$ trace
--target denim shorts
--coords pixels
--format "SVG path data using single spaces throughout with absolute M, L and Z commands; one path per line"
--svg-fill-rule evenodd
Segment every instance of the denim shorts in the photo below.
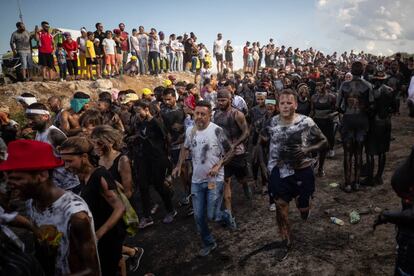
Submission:
M 32 57 L 31 52 L 19 52 L 18 55 L 20 59 L 21 64 L 21 68 L 24 69 L 31 69 L 33 65 Z

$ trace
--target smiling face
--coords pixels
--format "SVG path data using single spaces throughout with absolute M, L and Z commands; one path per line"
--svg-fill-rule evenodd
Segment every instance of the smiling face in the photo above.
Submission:
M 75 174 L 78 174 L 82 172 L 85 164 L 86 161 L 87 163 L 88 156 L 86 153 L 77 155 L 71 155 L 70 153 L 74 153 L 74 149 L 65 149 L 60 152 L 61 154 L 61 158 L 65 163 L 65 169 Z
M 22 200 L 27 200 L 36 197 L 38 193 L 40 185 L 48 179 L 49 175 L 47 171 L 32 172 L 22 171 L 10 171 L 6 172 L 7 180 L 7 184 L 11 190 L 13 196 Z

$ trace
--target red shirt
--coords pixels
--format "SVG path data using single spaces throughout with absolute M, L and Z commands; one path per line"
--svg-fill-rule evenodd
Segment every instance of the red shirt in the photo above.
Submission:
M 76 41 L 74 40 L 73 39 L 70 43 L 69 40 L 64 40 L 62 44 L 63 44 L 63 48 L 66 50 L 67 54 L 67 59 L 70 60 L 77 60 L 77 55 L 78 45 Z
M 49 54 L 53 53 L 53 37 L 50 33 L 42 31 L 40 31 L 39 34 L 39 43 L 40 41 L 39 50 L 38 48 L 40 54 L 41 53 Z
M 243 49 L 243 57 L 248 57 L 249 51 L 249 49 L 246 45 Z
M 122 31 L 124 32 L 121 32 L 122 41 L 121 44 L 121 50 L 123 51 L 127 51 L 129 50 L 128 35 L 129 35 L 128 32 Z

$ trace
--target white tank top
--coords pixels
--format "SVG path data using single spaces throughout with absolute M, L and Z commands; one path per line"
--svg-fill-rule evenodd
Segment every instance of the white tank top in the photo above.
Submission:
M 80 212 L 85 212 L 90 219 L 91 230 L 96 244 L 96 241 L 93 217 L 85 201 L 79 196 L 71 192 L 65 192 L 63 195 L 47 208 L 43 211 L 39 211 L 33 204 L 32 200 L 27 201 L 27 214 L 35 224 L 39 227 L 41 248 L 46 248 L 47 254 L 45 251 L 44 253 L 52 263 L 54 262 L 55 271 L 54 275 L 64 275 L 71 274 L 68 257 L 69 256 L 70 242 L 70 220 L 73 215 Z

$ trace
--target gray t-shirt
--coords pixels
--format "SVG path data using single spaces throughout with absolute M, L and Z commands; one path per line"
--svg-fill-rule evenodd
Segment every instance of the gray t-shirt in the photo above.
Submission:
M 219 162 L 225 153 L 225 149 L 229 149 L 230 145 L 222 128 L 211 122 L 205 130 L 193 130 L 194 126 L 187 129 L 184 147 L 191 151 L 193 170 L 192 183 L 197 183 L 208 182 L 210 178 L 208 174 L 212 167 Z M 215 179 L 215 181 L 224 181 L 224 168 L 222 167 L 219 172 L 218 176 Z
M 16 51 L 20 53 L 20 52 L 24 52 L 29 53 L 31 49 L 30 44 L 30 33 L 27 31 L 20 32 L 16 31 L 14 33 L 13 31 L 10 41 L 10 45 L 15 47 Z

